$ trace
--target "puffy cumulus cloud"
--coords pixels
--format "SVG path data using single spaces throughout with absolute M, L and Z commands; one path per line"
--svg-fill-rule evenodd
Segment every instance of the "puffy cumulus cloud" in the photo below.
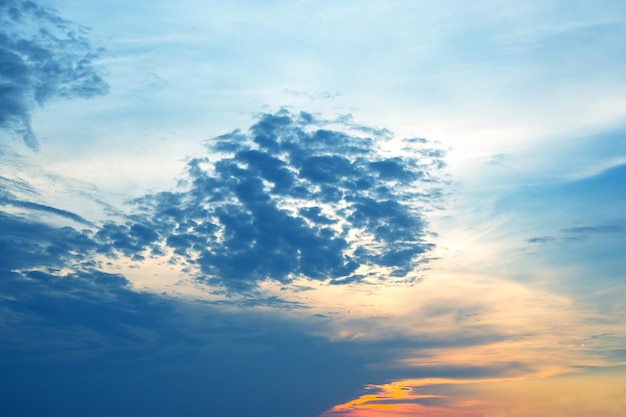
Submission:
M 285 320 L 278 314 L 262 314 L 259 305 L 305 311 L 309 304 L 273 296 L 245 298 L 264 285 L 300 286 L 308 284 L 335 290 L 348 288 L 323 284 L 355 281 L 406 275 L 423 260 L 430 247 L 422 211 L 438 199 L 438 174 L 443 156 L 420 140 L 396 141 L 388 132 L 362 128 L 347 119 L 328 123 L 306 114 L 281 113 L 264 115 L 246 132 L 236 131 L 209 141 L 207 155 L 188 161 L 186 181 L 178 190 L 147 195 L 137 199 L 131 213 L 107 223 L 92 222 L 63 207 L 42 200 L 35 184 L 19 178 L 0 177 L 0 374 L 14 376 L 10 381 L 0 380 L 0 414 L 15 415 L 18 411 L 40 416 L 50 409 L 63 410 L 65 415 L 83 415 L 85 407 L 103 400 L 100 387 L 123 387 L 109 397 L 95 415 L 108 415 L 132 393 L 138 406 L 124 415 L 184 408 L 186 415 L 205 413 L 207 401 L 219 415 L 316 415 L 353 395 L 353 387 L 381 378 L 364 376 L 381 371 L 364 368 L 378 359 L 382 343 L 364 349 L 361 341 L 335 341 L 303 333 L 322 323 Z M 192 274 L 222 287 L 227 298 L 238 291 L 244 300 L 234 309 L 220 301 L 192 302 L 138 291 L 122 268 L 129 257 L 142 267 L 154 260 L 170 261 L 187 265 Z M 75 403 L 63 400 L 66 391 L 85 390 L 84 380 L 96 381 Z M 246 381 L 255 389 L 241 393 L 241 381 Z M 41 399 L 25 406 L 25 393 Z M 173 391 L 189 393 L 183 397 L 164 395 Z
M 108 91 L 108 86 L 103 79 L 94 62 L 101 52 L 90 45 L 86 28 L 75 26 L 58 16 L 52 11 L 27 0 L 1 0 L 0 5 L 0 126 L 20 138 L 31 148 L 36 149 L 37 141 L 31 125 L 31 112 L 34 106 L 41 105 L 56 97 L 64 98 L 91 97 L 104 94 Z
M 316 119 L 308 113 L 293 114 L 284 110 L 274 114 L 265 114 L 246 132 L 238 130 L 207 142 L 208 154 L 188 161 L 186 183 L 179 190 L 148 195 L 137 200 L 138 210 L 126 224 L 106 224 L 97 235 L 109 254 L 120 252 L 127 256 L 137 256 L 147 249 L 158 255 L 173 250 L 173 261 L 184 262 L 195 270 L 207 282 L 238 291 L 247 291 L 266 279 L 288 284 L 298 276 L 338 284 L 381 278 L 381 274 L 390 277 L 406 277 L 424 258 L 433 245 L 428 242 L 423 210 L 439 197 L 437 179 L 442 163 L 443 152 L 426 148 L 422 140 L 395 140 L 388 131 L 364 128 L 344 119 L 332 123 Z
M 293 114 L 284 110 L 274 114 L 264 114 L 246 131 L 237 130 L 207 141 L 208 154 L 188 160 L 183 180 L 177 189 L 134 198 L 130 212 L 104 223 L 93 222 L 65 208 L 58 208 L 41 200 L 41 195 L 27 181 L 1 176 L 0 206 L 8 213 L 22 212 L 23 218 L 7 215 L 2 220 L 9 228 L 36 229 L 33 233 L 49 233 L 53 218 L 65 225 L 85 227 L 81 232 L 67 226 L 63 232 L 73 236 L 58 244 L 67 246 L 76 237 L 85 240 L 69 257 L 56 259 L 59 267 L 69 267 L 86 256 L 99 259 L 106 255 L 113 264 L 157 258 L 204 282 L 232 293 L 251 293 L 263 281 L 281 285 L 304 279 L 334 284 L 396 280 L 402 282 L 416 278 L 412 272 L 427 259 L 427 253 L 434 247 L 429 241 L 424 211 L 440 201 L 440 172 L 444 165 L 442 151 L 429 148 L 424 139 L 396 139 L 389 132 L 358 125 L 348 117 L 332 120 L 321 120 L 308 113 Z M 44 253 L 19 253 L 34 263 L 46 259 Z M 7 234 L 8 245 L 18 244 L 25 234 Z M 32 250 L 38 251 L 45 246 L 35 245 Z

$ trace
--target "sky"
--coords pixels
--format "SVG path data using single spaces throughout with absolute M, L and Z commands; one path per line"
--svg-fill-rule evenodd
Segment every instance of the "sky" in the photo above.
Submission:
M 626 413 L 626 16 L 623 1 L 356 1 L 316 2 L 305 0 L 163 1 L 0 0 L 0 415 L 14 417 L 134 416 L 385 417 L 623 417 Z

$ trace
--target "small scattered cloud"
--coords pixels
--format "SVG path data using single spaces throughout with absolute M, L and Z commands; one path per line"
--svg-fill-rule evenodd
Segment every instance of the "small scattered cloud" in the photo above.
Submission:
M 138 291 L 124 275 L 104 271 L 102 263 L 95 261 L 93 254 L 101 245 L 94 233 L 66 227 L 54 227 L 23 217 L 0 212 L 0 373 L 11 377 L 0 380 L 0 415 L 40 415 L 42 409 L 60 410 L 64 415 L 77 416 L 102 399 L 101 388 L 109 390 L 105 404 L 95 412 L 97 416 L 111 415 L 131 394 L 136 408 L 157 416 L 164 409 L 176 409 L 188 415 L 202 414 L 208 401 L 220 416 L 253 415 L 291 416 L 299 414 L 314 415 L 351 394 L 352 388 L 361 384 L 366 358 L 354 356 L 355 344 L 329 343 L 322 338 L 305 334 L 305 329 L 273 316 L 246 313 L 259 305 L 277 308 L 303 308 L 297 303 L 289 303 L 276 297 L 243 300 L 235 311 L 218 303 L 199 303 Z M 66 401 L 66 393 L 84 390 L 84 380 L 91 381 L 88 388 L 74 401 Z M 241 380 L 256 388 L 246 394 L 246 401 L 241 401 Z M 39 399 L 24 403 L 22 395 L 27 392 Z M 159 395 L 155 403 L 154 392 L 179 392 L 175 395 Z M 136 229 L 136 239 L 146 239 L 141 229 Z M 55 383 L 51 385 L 47 376 L 52 376 Z
M 596 226 L 584 226 L 568 228 L 562 230 L 563 233 L 570 234 L 580 235 L 603 234 L 622 234 L 626 233 L 626 227 L 618 225 L 600 225 Z
M 510 157 L 510 155 L 501 153 L 497 154 L 492 155 L 488 161 L 488 164 L 492 165 L 496 165 L 500 166 L 505 164 Z
M 424 140 L 397 140 L 387 129 L 375 129 L 357 124 L 350 116 L 329 121 L 305 112 L 296 114 L 283 110 L 274 114 L 264 114 L 246 131 L 237 130 L 207 141 L 208 154 L 189 159 L 179 189 L 142 196 L 133 200 L 131 212 L 97 224 L 71 211 L 38 201 L 37 193 L 27 181 L 1 177 L 8 187 L 0 197 L 0 203 L 6 207 L 22 209 L 31 220 L 7 215 L 6 221 L 11 227 L 34 228 L 45 234 L 51 230 L 45 223 L 37 223 L 29 213 L 58 217 L 89 227 L 83 232 L 67 227 L 66 232 L 84 241 L 79 253 L 140 261 L 150 257 L 170 257 L 170 263 L 179 266 L 190 278 L 237 293 L 252 293 L 261 282 L 270 281 L 289 286 L 302 278 L 338 284 L 409 279 L 408 274 L 430 259 L 425 255 L 435 247 L 428 239 L 431 234 L 423 213 L 441 200 L 440 177 L 444 153 L 428 147 Z M 278 300 L 266 299 L 267 304 L 277 305 Z M 41 254 L 32 253 L 31 259 L 41 259 Z
M 54 272 L 65 268 L 87 266 L 93 265 L 91 255 L 100 246 L 89 231 L 79 231 L 70 227 L 57 228 L 40 222 L 36 222 L 29 219 L 0 212 L 0 222 L 3 232 L 0 238 L 0 272 L 11 274 L 17 271 L 34 269 Z
M 314 93 L 297 90 L 291 89 L 283 89 L 284 93 L 292 96 L 308 98 L 311 101 L 327 99 L 333 99 L 337 97 L 341 96 L 341 94 L 336 92 L 326 91 L 312 92 Z
M 397 380 L 378 385 L 368 385 L 364 387 L 362 395 L 354 400 L 339 405 L 324 413 L 319 417 L 352 416 L 384 417 L 399 416 L 467 417 L 482 416 L 497 416 L 514 415 L 522 417 L 529 417 L 539 415 L 564 415 L 591 416 L 600 415 L 614 417 L 623 416 L 626 402 L 622 401 L 624 393 L 620 383 L 623 379 L 623 366 L 606 369 L 596 369 L 545 378 L 534 378 L 526 379 L 499 377 L 467 378 L 429 377 L 422 376 L 418 379 Z
M 525 242 L 529 243 L 538 244 L 551 242 L 557 239 L 551 236 L 541 236 L 539 237 L 535 237 L 525 240 Z
M 14 196 L 13 192 L 17 192 L 31 196 L 34 196 L 38 194 L 34 188 L 26 181 L 20 178 L 8 178 L 0 175 L 0 184 L 2 187 L 0 190 L 0 197 L 7 198 L 13 198 Z
M 211 302 L 214 307 L 226 305 L 243 309 L 266 308 L 306 311 L 311 306 L 302 299 L 284 299 L 259 288 L 266 281 L 282 283 L 282 290 L 294 294 L 310 291 L 306 279 L 335 284 L 357 283 L 371 279 L 385 281 L 398 279 L 429 259 L 424 255 L 433 248 L 423 212 L 440 199 L 439 178 L 443 154 L 428 147 L 424 140 L 396 140 L 386 129 L 371 129 L 349 120 L 322 120 L 310 114 L 281 111 L 275 114 L 264 114 L 246 131 L 235 131 L 210 140 L 207 144 L 208 154 L 189 160 L 183 183 L 178 190 L 147 195 L 134 200 L 130 214 L 112 216 L 106 223 L 93 222 L 71 211 L 44 203 L 34 185 L 23 179 L 0 177 L 6 187 L 0 194 L 0 224 L 4 232 L 0 238 L 0 270 L 10 302 L 9 311 L 22 311 L 25 305 L 13 302 L 32 285 L 32 303 L 27 303 L 33 317 L 48 314 L 34 309 L 36 305 L 66 303 L 63 298 L 35 301 L 37 293 L 45 298 L 64 289 L 66 296 L 99 304 L 118 301 L 97 300 L 101 280 L 114 282 L 116 287 L 110 296 L 127 298 L 135 292 L 122 274 L 110 273 L 120 257 L 137 262 L 155 258 L 169 257 L 189 277 L 211 285 L 210 290 L 221 300 Z M 72 221 L 65 227 L 54 226 L 55 217 Z M 383 150 L 393 140 L 400 152 Z
M 560 229 L 560 236 L 539 236 L 524 240 L 525 242 L 533 244 L 540 244 L 558 241 L 583 241 L 590 236 L 597 235 L 611 235 L 626 234 L 626 227 L 618 224 L 612 224 L 610 225 L 582 226 Z
M 103 51 L 90 46 L 87 28 L 72 25 L 72 23 L 59 17 L 53 10 L 40 6 L 29 0 L 5 0 L 0 3 L 0 127 L 23 140 L 26 145 L 33 149 L 37 149 L 37 140 L 31 124 L 31 112 L 35 106 L 44 104 L 54 98 L 87 98 L 108 93 L 108 86 L 95 62 Z

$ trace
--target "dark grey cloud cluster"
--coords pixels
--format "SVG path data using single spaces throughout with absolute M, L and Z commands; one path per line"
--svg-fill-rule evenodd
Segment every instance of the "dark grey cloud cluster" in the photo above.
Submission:
M 264 279 L 287 283 L 298 276 L 335 283 L 346 283 L 362 280 L 375 269 L 384 268 L 390 276 L 404 276 L 424 260 L 423 255 L 433 247 L 425 238 L 427 232 L 422 210 L 425 203 L 438 197 L 432 186 L 442 164 L 440 152 L 424 148 L 420 140 L 404 141 L 404 151 L 385 156 L 379 149 L 389 140 L 388 132 L 367 129 L 368 136 L 357 135 L 353 129 L 330 130 L 308 113 L 293 114 L 283 111 L 275 114 L 264 114 L 247 132 L 237 131 L 218 137 L 208 142 L 209 155 L 188 162 L 188 184 L 179 191 L 158 193 L 137 199 L 138 211 L 127 224 L 108 224 L 97 234 L 107 253 L 120 252 L 128 256 L 138 256 L 148 249 L 153 254 L 174 253 L 174 259 L 196 268 L 207 281 L 232 289 L 248 290 Z
M 0 212 L 0 352 L 0 415 L 50 416 L 84 416 L 86 411 L 95 416 L 146 414 L 165 417 L 177 413 L 192 416 L 205 416 L 207 408 L 220 416 L 231 417 L 252 415 L 266 417 L 315 416 L 337 404 L 358 396 L 365 382 L 386 380 L 392 371 L 394 378 L 429 377 L 461 377 L 468 378 L 525 373 L 524 364 L 514 362 L 472 367 L 442 366 L 414 369 L 403 364 L 400 370 L 365 366 L 383 358 L 400 357 L 417 348 L 435 348 L 441 346 L 473 346 L 502 340 L 503 334 L 463 335 L 449 340 L 438 337 L 394 338 L 377 341 L 330 341 L 306 334 L 301 323 L 291 323 L 266 315 L 221 312 L 208 303 L 193 307 L 188 303 L 134 290 L 122 275 L 102 272 L 102 265 L 93 261 L 93 251 L 103 249 L 96 232 L 46 225 L 27 218 Z M 137 227 L 135 236 L 121 246 L 143 245 L 150 240 Z M 439 316 L 449 306 L 441 306 L 430 313 Z
M 34 149 L 38 146 L 31 124 L 31 112 L 34 106 L 41 105 L 56 97 L 63 98 L 90 97 L 105 94 L 109 89 L 93 61 L 101 54 L 101 50 L 95 49 L 89 43 L 87 30 L 82 27 L 76 27 L 58 16 L 52 11 L 27 0 L 1 0 L 0 5 L 0 127 L 22 139 L 28 146 Z
M 317 415 L 351 394 L 352 388 L 362 384 L 365 359 L 354 354 L 355 347 L 346 344 L 330 344 L 320 338 L 306 335 L 283 323 L 252 315 L 223 313 L 209 305 L 193 306 L 166 297 L 135 291 L 123 275 L 104 272 L 101 264 L 93 261 L 93 253 L 102 247 L 93 232 L 66 227 L 55 227 L 20 216 L 0 212 L 0 374 L 0 416 L 92 415 L 97 416 L 145 414 L 164 417 L 178 413 L 191 416 L 205 415 L 207 408 L 222 416 L 260 415 L 269 416 Z
M 46 214 L 52 214 L 89 226 L 93 226 L 93 224 L 76 214 L 69 211 L 41 204 L 3 196 L 0 190 L 0 205 L 9 205 L 20 208 L 42 212 Z
M 22 270 L 38 269 L 53 272 L 68 267 L 82 266 L 87 267 L 92 266 L 91 255 L 99 246 L 89 232 L 79 231 L 70 227 L 58 228 L 17 216 L 0 212 L 0 224 L 2 228 L 2 233 L 0 237 L 0 271 L 10 275 Z
M 55 227 L 23 217 L 0 212 L 0 225 L 2 229 L 0 236 L 0 309 L 2 317 L 0 321 L 0 350 L 14 347 L 19 350 L 42 349 L 48 352 L 103 349 L 110 343 L 145 343 L 139 335 L 146 333 L 146 329 L 154 326 L 155 317 L 162 317 L 172 310 L 160 297 L 134 292 L 124 276 L 102 272 L 102 265 L 93 260 L 93 254 L 99 246 L 92 233 L 86 230 L 81 231 L 70 227 Z M 44 347 L 38 347 L 38 339 L 48 340 Z

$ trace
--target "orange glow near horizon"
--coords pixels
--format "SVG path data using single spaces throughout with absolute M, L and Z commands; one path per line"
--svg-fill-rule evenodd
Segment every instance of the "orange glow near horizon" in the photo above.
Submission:
M 413 379 L 398 381 L 382 385 L 370 385 L 365 389 L 377 391 L 373 394 L 367 394 L 349 402 L 336 406 L 319 417 L 345 416 L 366 417 L 404 416 L 455 417 L 477 417 L 482 415 L 480 410 L 476 408 L 483 403 L 476 401 L 451 402 L 449 396 L 416 392 L 418 388 L 433 385 L 471 383 L 480 380 L 460 380 L 440 378 L 430 378 L 426 379 Z M 430 406 L 420 403 L 420 401 L 428 403 L 428 400 L 438 400 L 446 406 L 436 405 Z
M 563 375 L 546 378 L 510 379 L 477 379 L 471 380 L 434 378 L 401 380 L 382 385 L 370 385 L 365 389 L 376 392 L 366 394 L 354 400 L 336 406 L 318 417 L 396 417 L 417 416 L 440 417 L 532 417 L 547 415 L 554 417 L 623 417 L 626 413 L 626 366 L 613 368 L 592 370 L 586 373 Z

